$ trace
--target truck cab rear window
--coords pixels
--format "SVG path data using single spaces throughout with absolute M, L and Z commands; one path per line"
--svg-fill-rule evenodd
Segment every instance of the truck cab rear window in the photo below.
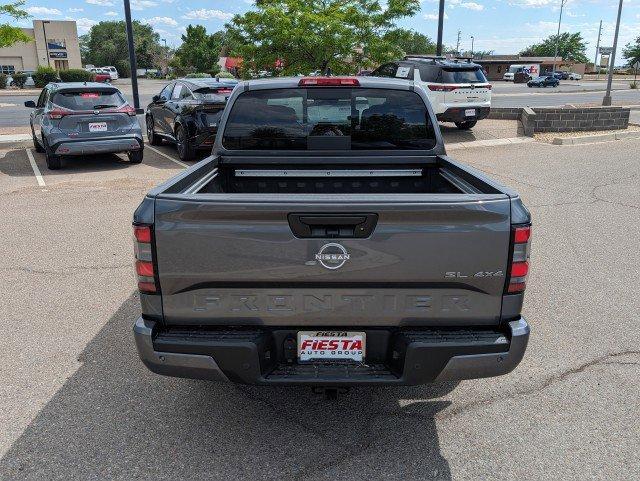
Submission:
M 327 88 L 312 88 L 308 89 L 287 89 L 251 91 L 241 94 L 234 103 L 224 131 L 222 143 L 225 148 L 231 150 L 375 150 L 384 149 L 429 150 L 436 145 L 435 133 L 423 101 L 415 92 L 376 89 Z
M 120 93 L 116 91 L 100 91 L 82 90 L 80 91 L 69 91 L 57 92 L 53 97 L 52 102 L 56 105 L 63 108 L 76 111 L 97 110 L 104 108 L 116 108 L 121 106 L 126 102 Z

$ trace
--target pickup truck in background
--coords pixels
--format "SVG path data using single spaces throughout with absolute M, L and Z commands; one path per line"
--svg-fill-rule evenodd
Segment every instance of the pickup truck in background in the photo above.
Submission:
M 514 369 L 524 356 L 530 330 L 521 313 L 529 263 L 531 218 L 517 193 L 447 156 L 438 125 L 423 87 L 403 80 L 368 77 L 312 77 L 253 80 L 236 85 L 221 119 L 212 155 L 149 192 L 134 214 L 135 252 L 142 313 L 133 326 L 139 356 L 151 371 L 164 375 L 262 385 L 305 384 L 322 390 L 360 385 L 409 385 L 502 375 Z

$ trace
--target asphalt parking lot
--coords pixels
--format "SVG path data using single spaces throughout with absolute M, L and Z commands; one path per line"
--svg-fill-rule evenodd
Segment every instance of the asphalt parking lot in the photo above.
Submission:
M 640 283 L 639 224 L 640 192 L 640 139 L 562 147 L 539 143 L 458 150 L 452 156 L 486 172 L 520 192 L 534 219 L 532 270 L 523 311 L 533 330 L 525 359 L 513 373 L 499 378 L 407 388 L 356 388 L 332 403 L 303 388 L 258 388 L 159 377 L 147 371 L 137 358 L 130 328 L 139 311 L 134 285 L 131 216 L 148 189 L 184 169 L 172 147 L 146 148 L 142 165 L 128 165 L 125 156 L 104 156 L 67 161 L 59 171 L 47 171 L 43 155 L 34 152 L 27 143 L 0 144 L 0 209 L 3 235 L 0 244 L 0 379 L 0 480 L 257 479 L 640 479 L 640 430 L 638 386 L 640 371 L 640 303 L 636 291 Z

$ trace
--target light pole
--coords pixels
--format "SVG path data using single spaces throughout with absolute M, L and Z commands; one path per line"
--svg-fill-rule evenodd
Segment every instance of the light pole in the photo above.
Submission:
M 443 47 L 442 43 L 443 39 L 443 22 L 444 18 L 445 0 L 439 0 L 439 16 L 438 21 L 437 44 L 437 53 L 436 51 L 437 56 L 441 56 L 442 54 Z
M 44 39 L 45 43 L 45 48 L 47 60 L 47 64 L 50 68 L 50 57 L 46 32 L 45 24 L 49 24 L 50 22 L 51 21 L 43 20 L 42 22 Z
M 470 36 L 471 40 L 471 58 L 473 61 L 474 55 L 474 36 Z
M 131 16 L 130 1 L 128 0 L 124 0 L 124 5 L 125 17 L 130 65 L 131 75 L 132 93 L 134 104 L 136 111 L 140 110 L 137 80 L 137 63 L 135 53 Z
M 161 39 L 164 44 L 165 48 L 165 56 L 166 64 L 165 71 L 165 75 L 168 75 L 168 68 L 169 54 L 167 44 L 167 42 L 165 38 Z
M 602 20 L 600 21 L 599 32 L 597 41 L 596 52 L 594 62 L 594 69 L 596 69 L 596 80 L 600 79 L 599 78 L 599 67 L 597 64 L 597 62 L 599 50 L 601 36 L 602 26 Z
M 559 17 L 558 27 L 556 39 L 555 49 L 554 56 L 553 68 L 552 72 L 555 73 L 556 67 L 556 63 L 560 38 L 559 36 L 560 34 L 561 22 L 564 4 L 565 4 L 566 0 L 561 0 L 560 14 Z
M 457 37 L 456 50 L 456 55 L 459 56 L 460 54 L 459 46 L 460 42 L 461 31 L 459 29 L 458 31 Z
M 613 49 L 610 57 L 609 64 L 608 72 L 607 87 L 605 95 L 603 99 L 602 106 L 610 106 L 612 102 L 611 95 L 611 91 L 613 76 L 613 72 L 615 64 L 615 57 L 617 46 L 619 30 L 623 0 L 619 0 L 619 4 L 617 18 L 616 26 L 614 36 Z

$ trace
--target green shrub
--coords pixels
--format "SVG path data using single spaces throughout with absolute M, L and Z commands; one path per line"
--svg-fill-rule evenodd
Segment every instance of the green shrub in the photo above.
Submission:
M 70 69 L 66 70 L 60 71 L 60 78 L 62 82 L 86 82 L 95 80 L 95 73 L 82 69 Z
M 32 75 L 36 88 L 42 88 L 49 83 L 58 81 L 58 73 L 54 68 L 46 66 L 39 66 L 33 76 Z
M 216 77 L 221 78 L 229 78 L 231 79 L 236 78 L 230 72 L 222 71 L 216 75 Z
M 194 73 L 190 73 L 185 76 L 185 78 L 211 78 L 211 75 L 208 73 L 201 72 L 198 72 Z
M 630 83 L 630 88 L 633 89 L 638 89 L 639 87 L 638 83 L 635 81 Z
M 8 76 L 5 74 L 0 73 L 0 89 L 5 89 Z
M 120 60 L 116 62 L 114 66 L 115 66 L 120 78 L 130 78 L 131 74 L 131 72 L 130 65 L 128 60 Z
M 27 78 L 28 78 L 26 74 L 22 73 L 15 73 L 12 75 L 13 79 L 13 84 L 21 89 L 24 88 Z

